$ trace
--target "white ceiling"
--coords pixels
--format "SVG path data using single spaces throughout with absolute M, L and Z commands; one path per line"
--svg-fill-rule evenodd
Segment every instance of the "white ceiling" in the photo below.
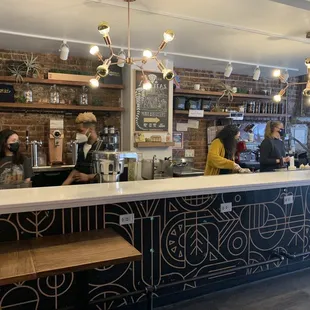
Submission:
M 209 70 L 223 71 L 227 63 L 203 59 L 203 57 L 210 57 L 251 63 L 300 69 L 300 72 L 290 72 L 291 75 L 300 75 L 306 73 L 304 59 L 310 55 L 310 39 L 305 39 L 305 33 L 310 30 L 310 10 L 300 8 L 300 2 L 309 2 L 305 0 L 297 0 L 298 8 L 277 2 L 287 2 L 287 0 L 196 0 L 189 1 L 171 0 L 138 0 L 132 3 L 132 48 L 139 49 L 150 48 L 155 50 L 162 39 L 162 33 L 167 29 L 173 29 L 176 34 L 175 40 L 167 46 L 167 57 L 173 59 L 177 67 L 199 68 Z M 88 50 L 91 43 L 104 45 L 96 28 L 100 21 L 108 21 L 111 27 L 111 35 L 113 46 L 127 46 L 127 3 L 121 0 L 0 0 L 0 49 L 7 49 L 40 52 L 57 53 L 62 39 L 69 41 L 71 55 L 75 55 L 89 57 Z M 252 74 L 254 66 L 234 64 L 234 72 L 245 74 Z M 269 75 L 271 70 L 262 70 L 265 75 Z M 56 40 L 41 39 L 42 37 L 50 37 Z M 178 54 L 186 54 L 186 58 Z

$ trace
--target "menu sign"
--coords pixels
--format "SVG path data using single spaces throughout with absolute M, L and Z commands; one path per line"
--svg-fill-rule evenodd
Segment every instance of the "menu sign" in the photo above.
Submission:
M 168 122 L 169 120 L 168 116 L 169 90 L 169 81 L 164 80 L 161 73 L 145 72 L 145 74 L 152 85 L 152 88 L 149 90 L 143 90 L 143 76 L 141 71 L 136 71 L 135 101 L 135 132 L 144 131 L 168 131 Z

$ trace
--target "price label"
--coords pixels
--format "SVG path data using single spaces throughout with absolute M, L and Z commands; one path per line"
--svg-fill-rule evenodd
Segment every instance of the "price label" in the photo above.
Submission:
M 204 110 L 189 110 L 189 117 L 193 117 L 202 118 L 204 117 Z
M 244 113 L 236 112 L 230 112 L 230 114 L 229 118 L 230 118 L 234 120 L 243 120 L 244 118 Z

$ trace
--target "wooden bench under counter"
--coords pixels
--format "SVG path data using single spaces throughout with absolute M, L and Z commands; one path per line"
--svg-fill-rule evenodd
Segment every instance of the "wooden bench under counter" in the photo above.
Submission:
M 90 269 L 141 260 L 142 254 L 123 238 L 110 228 L 101 230 L 92 231 L 45 237 L 30 240 L 0 243 L 0 285 L 5 285 L 23 281 L 32 280 L 40 277 L 44 277 L 71 272 L 77 272 L 76 277 L 78 293 L 78 300 L 76 309 L 87 309 L 88 299 L 88 283 L 84 273 Z

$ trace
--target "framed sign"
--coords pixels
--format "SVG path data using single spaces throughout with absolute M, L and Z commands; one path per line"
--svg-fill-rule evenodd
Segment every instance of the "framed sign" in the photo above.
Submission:
M 145 74 L 148 78 L 153 87 L 149 90 L 143 90 L 143 76 L 141 71 L 136 71 L 135 86 L 135 132 L 144 131 L 163 131 L 167 132 L 169 128 L 169 81 L 164 80 L 162 73 L 153 72 L 149 72 L 145 71 Z

